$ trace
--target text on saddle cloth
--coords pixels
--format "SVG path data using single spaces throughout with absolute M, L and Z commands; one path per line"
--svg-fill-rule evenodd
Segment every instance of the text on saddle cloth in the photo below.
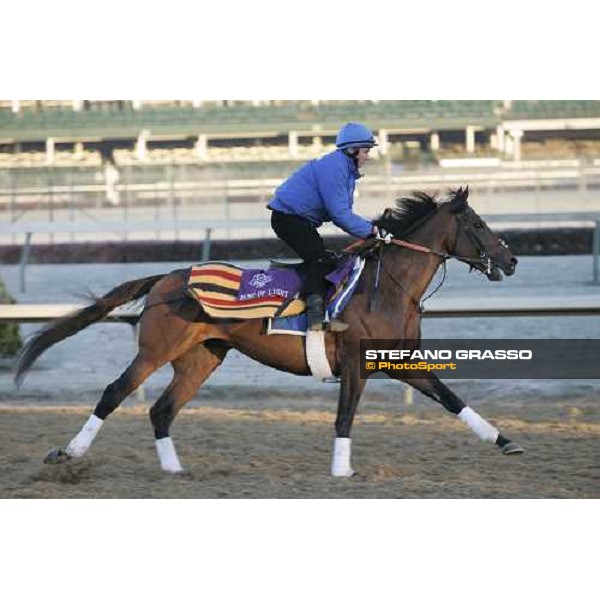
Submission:
M 242 272 L 239 290 L 237 296 L 239 300 L 247 300 L 265 297 L 279 297 L 286 299 L 297 297 L 301 293 L 303 278 L 297 270 L 286 268 L 270 268 L 268 269 L 247 269 Z M 354 263 L 354 257 L 347 257 L 330 273 L 326 276 L 326 280 L 332 284 L 328 297 L 333 296 L 340 285 L 351 271 Z

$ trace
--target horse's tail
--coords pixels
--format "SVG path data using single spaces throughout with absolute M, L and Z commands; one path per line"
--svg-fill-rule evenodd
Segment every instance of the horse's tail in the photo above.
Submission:
M 57 343 L 77 333 L 88 326 L 102 319 L 112 310 L 117 307 L 147 295 L 151 288 L 166 275 L 161 274 L 123 283 L 113 289 L 90 305 L 75 312 L 52 322 L 34 335 L 27 343 L 19 354 L 15 378 L 17 386 L 21 384 L 26 373 L 37 358 L 46 350 Z

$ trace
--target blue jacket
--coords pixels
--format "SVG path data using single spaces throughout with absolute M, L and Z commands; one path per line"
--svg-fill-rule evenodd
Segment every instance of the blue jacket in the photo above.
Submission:
M 336 150 L 317 159 L 310 161 L 296 171 L 282 184 L 275 190 L 274 197 L 267 207 L 280 212 L 304 217 L 317 227 L 321 226 L 323 222 L 333 221 L 341 229 L 358 238 L 366 238 L 372 233 L 372 223 L 352 212 L 355 183 L 360 175 L 352 159 L 340 150 Z

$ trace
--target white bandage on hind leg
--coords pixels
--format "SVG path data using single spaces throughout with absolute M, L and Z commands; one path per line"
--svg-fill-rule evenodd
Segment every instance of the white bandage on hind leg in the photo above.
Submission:
M 350 461 L 351 455 L 351 438 L 335 438 L 331 471 L 332 476 L 345 477 L 351 477 L 354 473 L 351 467 Z
M 81 457 L 86 453 L 104 422 L 103 420 L 92 414 L 86 422 L 78 434 L 70 442 L 66 449 L 67 454 L 72 457 Z
M 159 439 L 155 439 L 156 447 L 160 463 L 163 470 L 175 473 L 183 471 L 183 469 L 179 461 L 172 439 L 169 437 Z
M 458 416 L 465 423 L 478 435 L 481 440 L 495 443 L 499 435 L 499 431 L 469 407 L 465 407 L 461 411 Z

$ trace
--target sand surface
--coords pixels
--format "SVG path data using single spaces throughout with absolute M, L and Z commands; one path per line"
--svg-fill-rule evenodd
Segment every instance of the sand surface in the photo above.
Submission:
M 186 473 L 179 475 L 164 474 L 159 467 L 147 412 L 149 404 L 129 401 L 108 419 L 86 457 L 57 465 L 44 465 L 43 458 L 52 447 L 65 446 L 89 416 L 89 407 L 75 404 L 62 405 L 29 399 L 18 403 L 0 402 L 0 498 L 600 498 L 600 406 L 594 397 L 557 398 L 552 400 L 516 399 L 500 403 L 482 400 L 473 407 L 527 450 L 522 456 L 503 456 L 497 447 L 482 442 L 456 418 L 428 400 L 417 398 L 412 406 L 374 393 L 364 395 L 353 430 L 353 466 L 357 474 L 351 479 L 333 479 L 329 474 L 336 403 L 329 396 L 247 393 L 242 397 L 231 397 L 225 401 L 210 397 L 181 412 L 171 431 Z

